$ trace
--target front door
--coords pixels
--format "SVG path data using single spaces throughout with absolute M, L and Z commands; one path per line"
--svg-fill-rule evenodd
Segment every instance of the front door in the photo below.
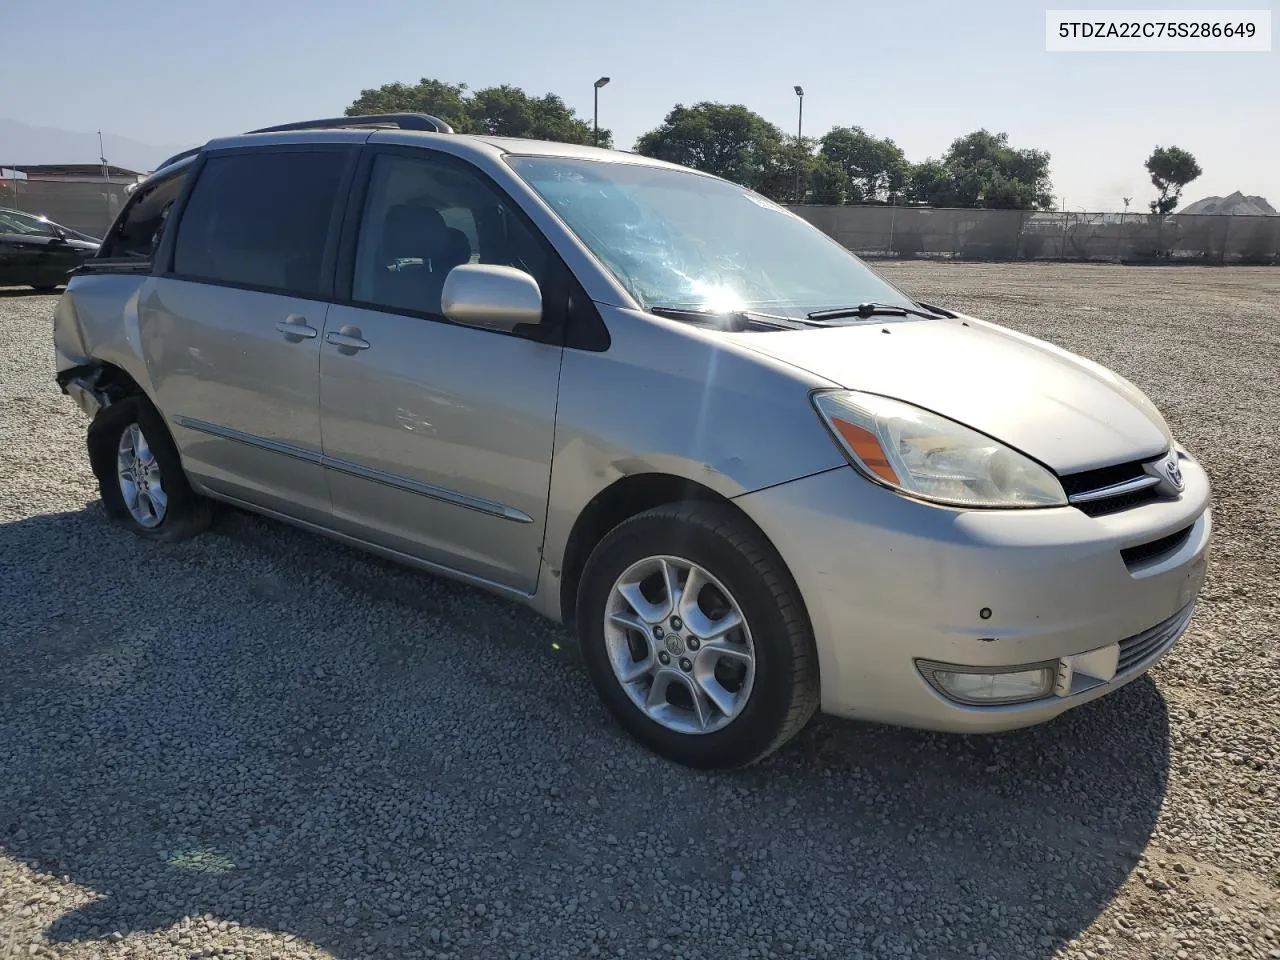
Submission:
M 157 396 L 190 474 L 212 491 L 313 523 L 329 522 L 329 494 L 323 468 L 319 413 L 319 354 L 326 309 L 326 255 L 345 194 L 346 173 L 355 148 L 330 144 L 299 150 L 212 153 L 204 163 L 178 220 L 171 273 L 149 279 L 139 295 L 138 324 L 142 349 Z
M 554 256 L 495 186 L 466 162 L 418 149 L 408 153 L 389 148 L 372 151 L 366 167 L 367 186 L 351 272 L 350 303 L 329 308 L 320 358 L 323 447 L 336 525 L 343 531 L 410 556 L 529 594 L 536 584 L 549 484 L 561 347 L 523 337 L 453 324 L 441 315 L 440 297 L 444 279 L 451 267 L 468 262 L 504 264 L 527 270 L 543 287 Z

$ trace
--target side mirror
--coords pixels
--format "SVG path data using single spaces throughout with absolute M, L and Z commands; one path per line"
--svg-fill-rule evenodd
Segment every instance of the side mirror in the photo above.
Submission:
M 517 326 L 540 324 L 542 319 L 542 297 L 537 282 L 526 272 L 510 267 L 486 264 L 465 264 L 452 268 L 442 286 L 441 311 L 447 319 L 460 324 L 511 333 Z

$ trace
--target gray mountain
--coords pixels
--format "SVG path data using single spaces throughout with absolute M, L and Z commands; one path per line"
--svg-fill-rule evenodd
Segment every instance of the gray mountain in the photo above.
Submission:
M 100 157 L 97 132 L 78 132 L 48 127 L 35 126 L 14 120 L 0 118 L 0 166 L 32 164 L 97 163 Z M 145 143 L 103 131 L 103 151 L 111 164 L 138 171 L 151 171 L 166 158 L 193 144 L 177 144 L 161 145 Z
M 1248 196 L 1237 191 L 1225 197 L 1206 197 L 1188 205 L 1178 212 L 1184 214 L 1200 214 L 1259 215 L 1276 215 L 1277 211 L 1261 196 Z

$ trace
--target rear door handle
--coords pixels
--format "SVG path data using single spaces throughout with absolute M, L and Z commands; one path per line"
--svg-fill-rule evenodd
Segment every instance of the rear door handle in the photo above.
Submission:
M 305 317 L 298 315 L 292 315 L 275 324 L 275 329 L 286 336 L 291 342 L 299 342 L 305 339 L 313 339 L 317 336 L 319 331 L 306 323 Z
M 325 339 L 327 343 L 338 347 L 341 352 L 349 355 L 361 350 L 368 349 L 371 345 L 368 341 L 362 338 L 360 328 L 352 326 L 344 325 L 338 332 L 327 332 Z

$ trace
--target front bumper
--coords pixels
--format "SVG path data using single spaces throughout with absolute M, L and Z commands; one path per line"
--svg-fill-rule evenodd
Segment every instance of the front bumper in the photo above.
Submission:
M 1186 629 L 1205 576 L 1211 522 L 1208 478 L 1197 462 L 1183 456 L 1184 491 L 1177 500 L 1157 501 L 1109 515 L 1090 517 L 1073 507 L 1029 510 L 957 510 L 917 502 L 866 481 L 851 468 L 842 468 L 739 497 L 736 501 L 772 541 L 793 574 L 808 611 L 817 641 L 824 713 L 953 732 L 991 732 L 1036 724 L 1109 692 L 1138 677 L 1167 652 Z M 954 702 L 925 680 L 917 661 L 999 668 L 1057 660 L 1059 680 L 1053 693 L 1029 703 L 977 706 Z M 1183 531 L 1187 532 L 1171 550 L 1127 563 L 1121 552 Z

